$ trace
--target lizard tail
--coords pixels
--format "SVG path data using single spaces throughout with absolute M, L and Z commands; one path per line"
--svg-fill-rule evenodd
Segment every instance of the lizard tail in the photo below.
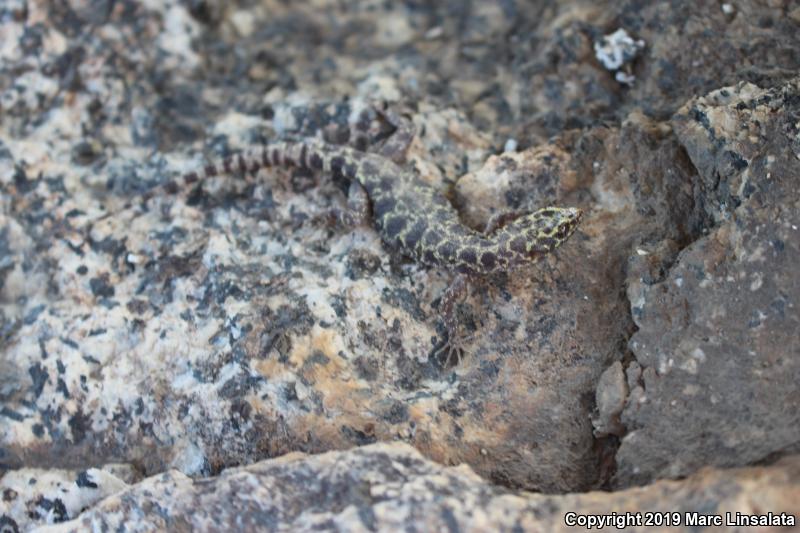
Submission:
M 144 203 L 161 194 L 175 194 L 184 189 L 210 178 L 222 175 L 231 175 L 244 176 L 249 173 L 257 173 L 261 168 L 272 167 L 282 167 L 315 168 L 316 158 L 310 156 L 317 153 L 314 145 L 307 143 L 292 143 L 280 142 L 247 149 L 227 157 L 216 163 L 209 163 L 200 169 L 185 173 L 176 179 L 170 180 L 147 191 L 142 196 Z

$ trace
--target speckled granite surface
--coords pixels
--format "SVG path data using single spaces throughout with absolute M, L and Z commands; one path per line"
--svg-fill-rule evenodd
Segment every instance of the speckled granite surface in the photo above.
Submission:
M 374 443 L 404 441 L 392 451 L 429 466 L 470 465 L 470 482 L 493 494 L 524 489 L 552 493 L 622 488 L 690 475 L 704 467 L 742 467 L 734 472 L 704 470 L 697 479 L 747 480 L 747 490 L 763 491 L 762 512 L 786 503 L 765 488 L 795 463 L 776 460 L 800 451 L 800 319 L 798 303 L 800 130 L 800 9 L 792 2 L 551 3 L 495 2 L 386 3 L 360 2 L 40 2 L 13 0 L 0 5 L 0 450 L 2 527 L 21 528 L 71 519 L 84 510 L 100 524 L 121 487 L 157 483 L 161 472 L 187 488 L 179 505 L 192 506 L 192 478 L 223 488 L 229 469 L 292 453 L 344 452 L 367 475 Z M 381 100 L 412 118 L 417 131 L 407 162 L 434 185 L 450 192 L 465 221 L 480 228 L 494 212 L 556 204 L 581 206 L 588 214 L 569 244 L 529 269 L 477 287 L 459 308 L 460 323 L 473 336 L 462 364 L 449 368 L 433 355 L 444 334 L 437 303 L 451 276 L 391 257 L 370 227 L 342 228 L 319 223 L 322 215 L 345 200 L 336 183 L 300 172 L 264 171 L 245 180 L 216 180 L 203 187 L 143 204 L 141 193 L 200 163 L 265 139 L 314 135 L 368 149 L 383 133 L 363 124 L 362 112 Z M 623 512 L 642 507 L 623 490 L 598 500 Z M 547 501 L 559 509 L 587 502 L 579 496 L 553 495 Z M 684 495 L 689 480 L 642 488 Z M 489 525 L 507 525 L 481 500 Z M 423 485 L 433 500 L 443 494 L 441 485 Z M 523 527 L 548 529 L 549 522 L 522 521 Z M 300 491 L 283 505 L 303 505 Z M 459 515 L 453 522 L 465 528 L 471 518 Z
M 789 524 L 798 496 L 797 476 L 800 472 L 800 462 L 795 457 L 772 466 L 715 471 L 707 469 L 681 482 L 660 481 L 648 486 L 611 493 L 595 492 L 557 496 L 514 492 L 488 484 L 466 466 L 444 467 L 424 459 L 412 448 L 402 443 L 369 445 L 359 449 L 305 457 L 295 454 L 226 471 L 212 481 L 195 481 L 172 469 L 108 498 L 73 521 L 45 528 L 41 531 L 68 532 L 94 529 L 156 531 L 230 530 L 256 530 L 260 528 L 277 530 L 394 531 L 413 528 L 418 531 L 575 531 L 579 512 L 586 516 L 602 516 L 616 524 L 620 516 L 627 521 L 625 531 L 681 531 L 693 513 L 728 513 L 759 517 L 769 507 L 775 519 Z M 665 512 L 680 524 L 652 527 L 646 523 L 659 521 Z M 747 527 L 739 530 L 777 531 L 791 528 Z M 644 510 L 640 515 L 625 512 Z M 607 522 L 604 529 L 615 528 Z

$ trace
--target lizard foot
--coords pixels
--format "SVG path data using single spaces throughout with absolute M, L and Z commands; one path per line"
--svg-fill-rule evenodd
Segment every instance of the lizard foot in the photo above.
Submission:
M 473 335 L 460 336 L 453 332 L 448 332 L 448 337 L 443 343 L 435 348 L 433 355 L 442 362 L 442 368 L 449 368 L 460 364 L 465 353 L 465 345 L 469 344 L 473 339 Z M 453 361 L 455 357 L 455 362 Z
M 464 299 L 468 292 L 468 279 L 466 275 L 462 274 L 458 274 L 453 280 L 442 296 L 440 309 L 444 321 L 444 325 L 447 332 L 447 339 L 442 346 L 436 349 L 434 354 L 437 355 L 446 353 L 445 366 L 450 366 L 454 355 L 456 356 L 457 364 L 461 362 L 464 351 L 463 346 L 471 340 L 471 336 L 462 336 L 458 334 L 458 324 L 455 307 L 456 303 Z
M 391 134 L 384 142 L 378 153 L 395 163 L 402 166 L 406 161 L 406 155 L 413 140 L 416 134 L 416 129 L 411 119 L 402 115 L 388 106 L 376 107 L 374 109 L 379 118 L 383 120 L 395 130 Z
M 371 218 L 371 208 L 369 198 L 366 191 L 360 183 L 354 180 L 350 184 L 348 192 L 347 209 L 335 207 L 313 217 L 312 222 L 316 225 L 320 224 L 331 225 L 338 225 L 348 229 L 356 227 L 369 225 Z

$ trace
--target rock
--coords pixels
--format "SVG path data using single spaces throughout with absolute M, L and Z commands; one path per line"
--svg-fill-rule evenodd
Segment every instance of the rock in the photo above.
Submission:
M 0 480 L 0 531 L 15 531 L 26 530 L 33 525 L 63 522 L 78 516 L 81 512 L 107 497 L 126 489 L 135 478 L 135 473 L 126 465 L 107 465 L 101 469 L 93 468 L 82 471 L 71 471 L 56 469 L 43 470 L 39 469 L 25 468 L 7 472 Z
M 601 437 L 611 434 L 620 435 L 624 434 L 624 428 L 620 422 L 619 417 L 625 405 L 625 401 L 628 395 L 628 390 L 622 365 L 618 360 L 610 366 L 601 376 L 597 386 L 596 399 L 598 414 L 593 420 L 594 431 L 596 436 Z
M 643 525 L 648 512 L 669 513 L 669 518 L 681 520 L 676 526 L 658 528 L 666 532 L 690 530 L 685 521 L 700 512 L 725 517 L 725 512 L 765 516 L 767 508 L 784 525 L 796 525 L 800 457 L 788 458 L 773 466 L 722 470 L 706 469 L 683 482 L 663 481 L 641 489 L 554 496 L 512 492 L 487 483 L 466 466 L 444 467 L 428 460 L 406 444 L 371 444 L 355 450 L 308 456 L 298 453 L 229 470 L 216 477 L 195 482 L 174 469 L 147 479 L 108 498 L 71 521 L 39 529 L 44 532 L 78 532 L 92 527 L 106 530 L 237 531 L 267 530 L 278 531 L 399 531 L 411 525 L 421 531 L 575 531 L 566 520 L 585 520 L 589 514 L 613 520 L 639 514 L 640 523 L 633 522 L 625 531 L 653 531 Z M 752 529 L 767 532 L 769 528 Z
M 800 232 L 797 219 L 798 192 L 797 177 L 800 173 L 800 80 L 765 90 L 746 83 L 719 90 L 688 103 L 674 118 L 675 131 L 699 172 L 702 207 L 718 224 L 706 235 L 684 249 L 664 278 L 643 284 L 634 316 L 639 328 L 629 343 L 643 374 L 637 379 L 642 391 L 637 401 L 630 401 L 621 416 L 628 431 L 617 454 L 617 484 L 644 483 L 656 477 L 681 477 L 705 465 L 732 466 L 755 463 L 799 448 L 800 438 L 800 360 L 796 355 L 800 353 L 800 313 L 794 303 L 800 296 L 796 265 L 800 259 Z

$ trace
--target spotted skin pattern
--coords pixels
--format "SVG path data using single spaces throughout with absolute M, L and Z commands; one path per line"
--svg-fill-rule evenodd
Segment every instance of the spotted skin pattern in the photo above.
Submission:
M 513 270 L 557 248 L 571 236 L 580 222 L 582 212 L 575 208 L 547 207 L 528 214 L 506 214 L 491 222 L 486 232 L 479 232 L 463 224 L 456 210 L 442 194 L 410 172 L 383 156 L 314 141 L 293 143 L 277 143 L 247 150 L 223 161 L 221 166 L 210 164 L 198 172 L 191 172 L 182 176 L 183 184 L 190 185 L 210 177 L 238 172 L 243 175 L 269 167 L 292 167 L 328 173 L 336 178 L 358 183 L 371 203 L 373 221 L 384 242 L 392 249 L 425 265 L 441 268 L 457 273 L 455 280 L 442 298 L 441 306 L 449 338 L 448 351 L 457 348 L 454 305 L 465 294 L 468 279 L 481 278 Z

